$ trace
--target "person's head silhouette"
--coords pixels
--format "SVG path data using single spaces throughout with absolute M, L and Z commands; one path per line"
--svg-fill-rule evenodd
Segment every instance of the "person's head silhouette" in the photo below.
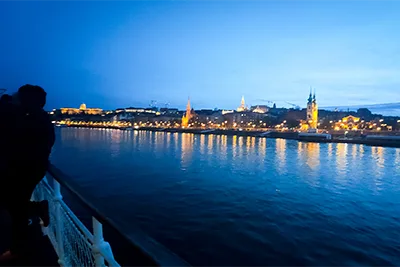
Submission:
M 0 103 L 11 103 L 12 99 L 12 96 L 11 96 L 7 94 L 3 94 L 0 98 Z
M 42 87 L 34 85 L 33 85 L 28 84 L 21 86 L 18 91 L 18 98 L 20 102 L 20 103 L 24 108 L 31 109 L 40 109 L 44 107 L 46 103 L 46 93 Z

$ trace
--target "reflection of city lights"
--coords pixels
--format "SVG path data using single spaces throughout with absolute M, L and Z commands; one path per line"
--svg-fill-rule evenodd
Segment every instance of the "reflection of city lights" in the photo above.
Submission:
M 278 159 L 279 169 L 277 170 L 281 171 L 284 171 L 286 163 L 286 146 L 287 140 L 285 139 L 276 139 L 276 152 Z

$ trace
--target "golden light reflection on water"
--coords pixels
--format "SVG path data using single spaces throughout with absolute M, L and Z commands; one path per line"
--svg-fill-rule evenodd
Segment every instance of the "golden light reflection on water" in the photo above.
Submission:
M 381 180 L 384 174 L 385 170 L 385 159 L 384 148 L 380 147 L 372 147 L 371 151 L 372 155 L 372 159 L 375 160 L 376 164 L 374 164 L 373 173 L 374 171 L 374 180 L 377 192 L 378 191 L 380 191 L 383 183 L 382 180 Z
M 219 150 L 219 156 L 224 162 L 227 158 L 227 148 L 226 135 L 217 135 L 216 148 L 218 152 Z
M 318 143 L 304 142 L 298 142 L 297 156 L 299 161 L 304 161 L 304 158 L 307 166 L 314 170 L 318 168 L 320 164 L 320 144 Z
M 159 148 L 165 147 L 166 144 L 165 139 L 165 133 L 163 132 L 155 132 L 155 138 L 154 136 L 155 143 L 154 147 Z
M 111 134 L 111 138 L 112 142 L 120 142 L 121 140 L 121 138 L 122 132 L 118 130 L 114 130 L 114 129 L 109 133 Z
M 358 155 L 358 145 L 353 144 L 352 147 L 352 152 L 351 154 L 353 159 L 357 159 L 356 158 Z
M 171 140 L 171 134 L 172 133 L 168 132 L 166 134 L 166 146 L 168 150 L 170 148 Z
M 181 166 L 184 168 L 191 164 L 190 163 L 192 157 L 193 151 L 193 147 L 194 135 L 192 134 L 186 133 L 182 133 L 181 136 Z
M 331 159 L 333 154 L 333 144 L 332 143 L 328 143 L 328 158 Z
M 237 145 L 238 152 L 237 157 L 238 155 L 240 159 L 241 157 L 242 159 L 243 153 L 244 148 L 243 150 L 244 139 L 243 136 L 239 136 L 238 139 L 238 147 Z
M 307 161 L 306 162 L 309 167 L 314 170 L 318 168 L 320 164 L 320 144 L 318 143 L 307 143 L 306 150 L 307 157 Z
M 208 153 L 212 153 L 212 151 L 214 143 L 214 135 L 210 134 L 207 139 L 208 139 L 207 145 Z
M 385 170 L 385 166 L 384 149 L 381 147 L 371 147 L 372 160 L 374 161 L 373 167 L 372 169 L 374 173 L 374 177 L 377 178 L 383 176 Z M 381 184 L 380 180 L 375 180 L 375 184 L 379 187 Z
M 249 136 L 247 136 L 246 141 L 246 152 L 247 152 L 246 154 L 248 155 L 250 151 L 251 147 L 251 137 Z
M 203 134 L 201 135 L 200 136 L 200 153 L 203 154 L 204 154 L 205 150 L 205 135 Z
M 287 168 L 286 163 L 286 146 L 287 140 L 285 139 L 276 139 L 275 150 L 278 162 L 279 167 L 278 170 L 282 172 Z
M 362 156 L 364 155 L 364 145 L 360 144 L 362 145 L 359 145 L 359 155 Z
M 160 142 L 160 134 L 163 134 L 160 132 L 154 132 L 154 141 L 157 146 Z
M 233 158 L 236 158 L 237 154 L 237 137 L 235 134 L 232 138 L 232 152 Z
M 226 135 L 222 135 L 221 138 L 221 150 L 223 151 L 221 151 L 224 156 L 224 159 L 228 158 L 227 157 L 227 153 L 228 149 L 227 144 L 228 146 L 227 141 L 227 137 Z
M 121 147 L 124 143 L 122 139 L 124 133 L 118 130 L 113 129 L 108 133 L 110 134 L 111 142 L 110 146 L 111 154 L 112 157 L 116 157 L 120 155 L 121 151 Z
M 261 138 L 257 140 L 259 141 L 258 144 L 258 154 L 260 157 L 260 162 L 263 163 L 265 159 L 267 146 L 267 139 L 265 138 Z
M 337 143 L 336 146 L 336 169 L 338 174 L 345 174 L 347 169 L 347 158 L 348 144 L 346 143 Z
M 297 147 L 298 145 L 297 153 L 298 151 L 298 157 L 300 158 L 303 151 L 303 147 L 304 143 L 302 142 L 298 142 L 297 145 L 298 143 Z
M 131 146 L 135 149 L 151 150 L 155 153 L 161 153 L 159 157 L 163 155 L 165 147 L 171 148 L 169 153 L 174 153 L 184 168 L 192 164 L 194 158 L 199 158 L 193 153 L 211 154 L 210 161 L 219 160 L 226 164 L 246 164 L 255 171 L 259 171 L 259 167 L 268 168 L 267 164 L 271 164 L 270 160 L 276 158 L 277 169 L 279 173 L 290 168 L 298 168 L 294 171 L 321 170 L 321 172 L 312 172 L 314 178 L 318 175 L 323 174 L 325 167 L 330 173 L 325 175 L 341 183 L 352 180 L 347 185 L 354 185 L 356 178 L 361 183 L 368 183 L 377 191 L 383 188 L 385 182 L 382 178 L 388 179 L 388 172 L 393 173 L 393 177 L 400 175 L 400 149 L 338 143 L 321 144 L 317 143 L 299 142 L 281 139 L 271 139 L 251 137 L 216 135 L 201 135 L 139 131 L 126 132 L 118 130 L 84 129 L 71 129 L 61 129 L 60 138 L 61 142 L 69 143 L 83 150 L 94 144 L 88 144 L 93 140 L 107 143 L 113 156 L 120 155 Z M 267 152 L 267 142 L 276 146 Z M 292 159 L 292 155 L 296 158 L 296 145 L 298 157 L 297 161 Z M 319 181 L 309 181 L 314 184 Z M 128 143 L 132 139 L 132 146 Z
M 251 148 L 253 148 L 254 150 L 256 142 L 256 138 L 254 137 L 252 137 L 251 140 Z
M 384 148 L 383 147 L 379 147 L 377 148 L 378 160 L 378 167 L 383 168 L 384 168 L 385 164 L 384 152 Z

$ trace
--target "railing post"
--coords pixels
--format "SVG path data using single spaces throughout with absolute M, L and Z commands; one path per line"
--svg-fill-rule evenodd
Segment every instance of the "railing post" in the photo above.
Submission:
M 47 183 L 47 179 L 45 175 L 41 182 L 37 185 L 37 188 L 39 188 L 38 193 L 38 199 L 34 199 L 34 201 L 43 201 L 44 199 L 44 194 L 43 183 Z M 40 224 L 41 226 L 42 232 L 44 236 L 48 235 L 48 231 L 47 227 L 44 227 L 43 220 L 40 220 Z M 50 206 L 50 203 L 49 204 Z M 50 217 L 50 214 L 49 215 Z
M 101 223 L 94 217 L 92 217 L 93 229 L 93 243 L 92 250 L 95 261 L 95 263 L 96 267 L 103 267 L 104 265 L 104 258 L 101 253 L 101 248 L 104 242 L 103 232 L 103 228 Z
M 61 266 L 65 266 L 64 244 L 63 243 L 63 223 L 62 216 L 61 203 L 62 197 L 60 189 L 60 184 L 54 179 L 53 178 L 54 193 L 54 197 L 56 212 L 56 238 L 57 242 L 58 258 L 59 256 L 58 262 Z

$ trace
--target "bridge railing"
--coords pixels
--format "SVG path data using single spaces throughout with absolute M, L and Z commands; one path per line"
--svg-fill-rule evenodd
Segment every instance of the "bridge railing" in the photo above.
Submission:
M 47 227 L 42 226 L 43 233 L 48 236 L 58 256 L 58 263 L 62 266 L 121 266 L 115 259 L 109 243 L 104 240 L 103 235 L 103 223 L 105 223 L 122 236 L 130 243 L 131 247 L 139 251 L 146 257 L 152 259 L 153 265 L 164 266 L 187 266 L 188 264 L 170 251 L 137 229 L 131 229 L 125 234 L 121 229 L 133 228 L 121 221 L 116 222 L 103 215 L 99 210 L 88 201 L 71 186 L 69 178 L 54 166 L 50 165 L 47 175 L 37 186 L 32 196 L 32 201 L 38 201 L 47 200 L 49 204 L 50 225 Z M 63 200 L 61 193 L 61 187 L 67 190 L 70 195 L 78 200 L 83 207 L 91 213 L 93 230 L 92 232 L 86 227 Z
M 51 186 L 45 177 L 37 187 L 33 195 L 33 201 L 49 200 L 49 207 L 50 223 L 48 227 L 43 227 L 43 231 L 49 238 L 58 256 L 58 263 L 62 266 L 105 266 L 105 261 L 108 266 L 120 266 L 114 258 L 110 245 L 104 241 L 103 234 L 102 225 L 96 217 L 92 217 L 93 229 L 93 233 L 89 231 L 85 225 L 79 220 L 62 199 L 59 182 L 56 180 L 52 180 L 53 186 Z

